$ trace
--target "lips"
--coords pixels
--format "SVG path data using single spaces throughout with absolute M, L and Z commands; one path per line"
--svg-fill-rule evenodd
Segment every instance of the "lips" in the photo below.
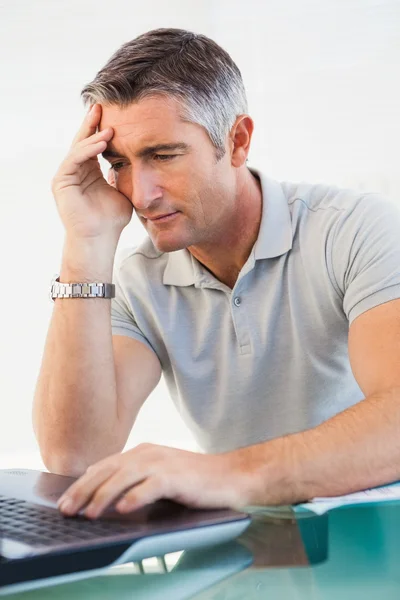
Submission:
M 155 223 L 160 223 L 165 222 L 173 218 L 178 215 L 180 211 L 175 211 L 170 213 L 166 213 L 154 216 L 147 216 L 141 215 L 141 217 L 148 221 Z
M 148 217 L 148 220 L 154 221 L 160 219 L 170 216 L 174 214 L 176 214 L 177 211 L 176 211 L 169 213 L 165 213 L 165 214 L 152 217 Z

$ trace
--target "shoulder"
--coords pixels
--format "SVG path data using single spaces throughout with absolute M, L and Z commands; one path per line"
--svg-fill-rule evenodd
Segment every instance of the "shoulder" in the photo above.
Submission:
M 337 231 L 343 228 L 352 235 L 361 226 L 375 223 L 377 220 L 381 221 L 393 219 L 397 222 L 400 217 L 400 207 L 380 193 L 367 192 L 330 185 L 322 184 L 297 183 L 283 182 L 281 185 L 287 200 L 293 224 L 308 223 L 314 230 L 317 222 L 325 233 Z
M 320 183 L 313 184 L 305 182 L 296 183 L 288 182 L 282 182 L 282 188 L 287 199 L 288 205 L 294 208 L 296 204 L 300 204 L 305 210 L 312 212 L 327 210 L 346 211 L 353 208 L 359 202 L 363 200 L 363 198 L 373 194 L 365 194 L 354 189 L 341 188 L 335 185 L 331 185 Z

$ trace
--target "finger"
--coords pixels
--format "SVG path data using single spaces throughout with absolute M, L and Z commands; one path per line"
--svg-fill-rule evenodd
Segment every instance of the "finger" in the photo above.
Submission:
M 89 110 L 86 114 L 84 119 L 79 129 L 72 142 L 72 146 L 81 141 L 87 138 L 95 133 L 101 118 L 102 112 L 102 108 L 100 104 L 93 104 Z
M 112 187 L 116 188 L 116 181 L 115 172 L 112 167 L 108 170 L 107 175 L 107 181 Z
M 76 149 L 86 147 L 93 143 L 104 140 L 109 141 L 113 136 L 113 130 L 111 127 L 107 127 L 107 128 L 95 133 L 89 137 L 79 142 L 71 149 L 70 154 L 73 154 Z
M 100 486 L 98 488 L 93 495 L 90 502 L 85 511 L 85 516 L 92 518 L 96 518 L 112 503 L 128 489 L 144 480 L 147 475 L 142 471 L 135 470 L 131 467 L 125 467 L 119 469 L 116 473 Z
M 113 461 L 109 461 L 101 465 L 98 463 L 89 467 L 85 474 L 70 486 L 58 501 L 58 506 L 60 511 L 65 514 L 71 515 L 75 514 L 90 501 L 96 489 L 115 473 L 118 467 Z
M 74 151 L 64 160 L 60 168 L 60 173 L 64 176 L 72 175 L 76 174 L 77 168 L 82 165 L 90 159 L 96 157 L 106 149 L 107 145 L 107 140 L 103 140 L 83 147 L 76 147 Z
M 96 133 L 75 145 L 71 150 L 67 156 L 67 160 L 73 158 L 81 153 L 82 150 L 92 148 L 94 144 L 98 144 L 102 143 L 102 148 L 101 153 L 106 147 L 108 142 L 110 141 L 114 134 L 113 128 L 109 127 L 101 131 Z M 73 163 L 76 164 L 82 164 L 80 163 Z M 82 154 L 85 156 L 85 153 Z
M 148 504 L 156 501 L 160 499 L 170 497 L 167 487 L 165 478 L 161 478 L 158 474 L 150 477 L 143 482 L 127 492 L 121 500 L 117 503 L 115 507 L 117 511 L 124 514 L 138 509 Z

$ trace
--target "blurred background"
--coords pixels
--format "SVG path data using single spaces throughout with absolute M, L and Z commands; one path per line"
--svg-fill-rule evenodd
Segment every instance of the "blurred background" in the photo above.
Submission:
M 51 180 L 70 145 L 84 114 L 79 92 L 122 44 L 146 31 L 160 27 L 179 27 L 208 35 L 228 51 L 241 69 L 248 96 L 249 110 L 256 126 L 249 163 L 274 179 L 333 183 L 362 190 L 380 191 L 394 202 L 400 203 L 399 185 L 400 95 L 400 0 L 225 0 L 153 0 L 149 2 L 121 0 L 115 4 L 101 0 L 15 0 L 0 4 L 0 114 L 2 142 L 0 146 L 0 254 L 1 260 L 0 333 L 0 467 L 42 468 L 42 464 L 31 426 L 31 406 L 53 304 L 48 296 L 52 276 L 59 272 L 64 233 L 50 189 Z M 195 450 L 194 442 L 170 400 L 162 382 L 144 405 L 126 447 L 146 441 Z M 119 249 L 137 245 L 146 233 L 135 217 L 121 237 Z

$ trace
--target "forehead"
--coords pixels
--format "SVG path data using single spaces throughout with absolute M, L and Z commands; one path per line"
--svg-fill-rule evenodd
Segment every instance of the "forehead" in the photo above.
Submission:
M 141 121 L 151 122 L 159 120 L 172 121 L 176 122 L 180 120 L 179 110 L 180 106 L 178 102 L 174 99 L 161 96 L 140 99 L 123 108 L 115 105 L 102 105 L 102 115 L 100 123 L 100 129 L 110 126 L 115 127 L 127 127 L 131 124 L 139 125 Z
M 181 115 L 182 109 L 180 103 L 172 98 L 158 96 L 141 99 L 124 108 L 113 105 L 102 105 L 102 115 L 99 126 L 99 131 L 109 126 L 114 129 L 114 135 L 112 139 L 112 145 L 137 142 L 141 144 L 158 143 L 162 141 L 167 142 L 181 140 L 183 136 L 190 139 L 199 134 L 207 136 L 204 129 L 198 125 L 184 121 Z

